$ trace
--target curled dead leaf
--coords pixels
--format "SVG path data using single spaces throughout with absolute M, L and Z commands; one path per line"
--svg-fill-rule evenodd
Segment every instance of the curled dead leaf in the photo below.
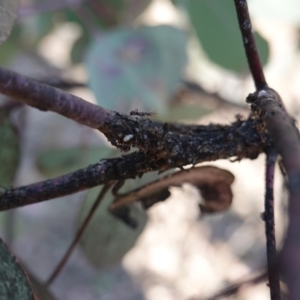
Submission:
M 182 186 L 183 183 L 188 183 L 193 185 L 198 188 L 201 193 L 203 199 L 203 203 L 199 204 L 201 211 L 206 213 L 219 212 L 228 209 L 232 202 L 233 195 L 231 189 L 231 185 L 234 180 L 234 175 L 229 171 L 212 166 L 204 166 L 200 167 L 197 167 L 182 171 L 177 172 L 124 194 L 119 195 L 114 201 L 110 207 L 110 211 L 116 211 L 125 206 L 133 202 L 140 201 L 145 209 L 160 201 L 163 201 L 170 196 L 169 187 L 174 186 Z

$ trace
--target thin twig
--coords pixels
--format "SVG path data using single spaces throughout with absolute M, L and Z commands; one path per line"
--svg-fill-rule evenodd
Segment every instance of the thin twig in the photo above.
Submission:
M 252 30 L 252 26 L 248 10 L 247 0 L 234 0 L 240 29 L 247 58 L 249 67 L 256 87 L 256 90 L 260 90 L 266 88 L 267 84 L 264 76 L 263 69 L 259 56 L 257 49 L 256 44 Z
M 278 268 L 276 267 L 277 263 L 277 258 L 276 243 L 275 232 L 274 209 L 274 172 L 276 160 L 277 155 L 274 149 L 270 149 L 267 151 L 266 164 L 266 183 L 265 206 L 265 210 L 263 215 L 265 223 L 266 240 L 267 260 L 268 276 L 270 291 L 271 300 L 280 300 L 281 298 L 279 272 Z
M 81 225 L 76 234 L 73 241 L 60 261 L 47 281 L 46 280 L 46 285 L 47 287 L 52 284 L 59 274 L 69 259 L 75 248 L 78 244 L 81 238 L 93 217 L 102 200 L 107 192 L 110 188 L 112 184 L 109 184 L 104 186 L 96 199 L 88 214 Z

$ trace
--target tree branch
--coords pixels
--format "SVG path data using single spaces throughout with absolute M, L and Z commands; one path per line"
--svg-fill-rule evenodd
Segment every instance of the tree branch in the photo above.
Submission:
M 249 119 L 243 121 L 238 119 L 229 126 L 216 125 L 212 124 L 205 126 L 192 126 L 188 129 L 191 134 L 186 134 L 170 133 L 170 138 L 177 147 L 177 151 L 171 159 L 163 153 L 156 153 L 153 158 L 142 152 L 135 152 L 131 154 L 117 158 L 102 160 L 98 163 L 72 173 L 53 179 L 9 190 L 0 197 L 0 211 L 6 210 L 51 199 L 74 193 L 91 188 L 98 185 L 107 184 L 112 182 L 141 176 L 145 173 L 151 171 L 164 171 L 176 167 L 181 167 L 185 165 L 234 157 L 238 160 L 245 158 L 255 159 L 260 153 L 264 152 L 265 147 L 270 147 L 267 136 L 257 132 L 255 120 Z
M 106 126 L 105 125 L 106 118 L 110 117 L 115 114 L 115 113 L 88 102 L 80 98 L 63 91 L 39 82 L 30 78 L 0 67 L 0 91 L 2 94 L 24 103 L 30 106 L 32 106 L 43 111 L 52 111 L 62 115 L 84 125 L 101 130 L 105 130 Z
M 264 130 L 269 134 L 273 141 L 276 149 L 282 158 L 283 165 L 288 176 L 289 182 L 288 186 L 290 194 L 289 205 L 289 224 L 283 249 L 281 253 L 281 269 L 286 279 L 290 294 L 288 300 L 298 299 L 300 294 L 300 262 L 299 258 L 300 248 L 300 235 L 299 233 L 300 223 L 300 141 L 299 132 L 295 125 L 294 121 L 287 113 L 283 105 L 280 96 L 273 90 L 268 88 L 247 96 L 247 102 L 251 104 L 252 111 L 261 122 Z

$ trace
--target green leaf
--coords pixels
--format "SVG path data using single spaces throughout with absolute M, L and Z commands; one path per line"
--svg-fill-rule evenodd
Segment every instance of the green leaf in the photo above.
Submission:
M 71 58 L 73 63 L 82 63 L 86 49 L 91 39 L 88 33 L 87 32 L 83 32 L 81 36 L 75 41 L 71 51 Z
M 207 0 L 188 0 L 187 5 L 187 10 L 189 14 L 191 22 L 195 29 L 201 44 L 207 54 L 211 60 L 225 68 L 238 72 L 240 72 L 248 69 L 247 62 L 242 42 L 242 38 L 239 29 L 237 18 L 233 1 Z M 256 40 L 261 59 L 263 64 L 267 62 L 269 51 L 267 43 L 259 34 L 255 33 Z
M 165 122 L 176 122 L 179 120 L 187 120 L 191 121 L 192 120 L 196 120 L 212 112 L 214 110 L 205 107 L 204 105 L 202 106 L 199 104 L 178 104 L 180 105 L 175 105 L 171 107 L 168 113 L 164 119 L 162 120 Z
M 108 32 L 102 35 L 90 45 L 87 56 L 86 62 L 89 75 L 89 84 L 96 96 L 98 103 L 107 108 L 127 113 L 131 110 L 136 108 L 144 110 L 153 110 L 158 113 L 165 114 L 168 108 L 168 103 L 174 90 L 179 82 L 186 62 L 186 53 L 185 49 L 186 41 L 186 34 L 181 30 L 168 26 L 158 26 L 156 27 L 143 27 L 136 30 L 130 29 L 121 29 Z
M 19 3 L 19 0 L 1 0 L 0 3 L 0 44 L 2 44 L 6 39 L 9 35 L 12 29 L 17 15 Z
M 99 268 L 119 262 L 124 256 L 135 244 L 138 238 L 146 225 L 147 219 L 146 213 L 134 205 L 129 207 L 132 217 L 136 220 L 138 225 L 135 229 L 131 228 L 115 217 L 108 211 L 108 208 L 115 197 L 110 193 L 106 195 L 83 236 L 80 243 L 85 254 L 90 263 Z M 121 189 L 122 194 L 152 181 L 158 177 L 157 172 L 152 172 L 143 175 L 141 179 L 127 180 L 125 184 Z M 93 188 L 88 194 L 79 215 L 80 225 L 99 193 L 100 188 Z
M 10 35 L 7 39 L 5 43 L 3 43 L 0 47 L 0 65 L 3 66 L 9 66 L 10 62 L 20 50 L 20 42 L 19 42 L 21 34 L 21 27 L 17 24 L 15 25 Z
M 87 167 L 90 164 L 97 163 L 100 159 L 114 157 L 118 152 L 113 149 L 105 147 L 95 147 L 93 148 L 79 148 L 63 149 L 49 150 L 42 153 L 38 156 L 37 161 L 37 166 L 41 172 L 45 177 L 50 178 L 62 175 L 68 173 L 73 172 L 81 168 Z
M 19 139 L 17 131 L 11 123 L 9 117 L 11 113 L 7 110 L 1 109 L 0 112 L 0 185 L 6 188 L 10 188 L 16 172 L 18 166 L 20 154 L 19 143 L 18 141 Z
M 31 17 L 28 17 L 25 21 L 26 27 L 24 28 L 25 30 L 25 34 L 30 34 L 31 39 L 33 39 L 35 45 L 43 38 L 53 30 L 55 25 L 55 18 L 58 13 L 56 12 L 47 12 L 49 13 L 38 14 Z
M 26 274 L 18 262 L 16 258 L 10 251 L 0 238 L 0 300 L 34 300 L 34 296 L 28 279 Z

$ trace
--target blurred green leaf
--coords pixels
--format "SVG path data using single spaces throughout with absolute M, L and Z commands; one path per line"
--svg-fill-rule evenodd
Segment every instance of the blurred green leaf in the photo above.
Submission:
M 147 221 L 147 217 L 146 213 L 134 205 L 129 207 L 132 217 L 138 222 L 138 227 L 133 229 L 126 225 L 121 221 L 110 214 L 108 208 L 115 197 L 110 193 L 106 195 L 82 238 L 80 243 L 87 258 L 93 265 L 100 268 L 106 266 L 119 262 L 123 257 L 135 244 L 139 236 L 143 230 Z M 122 193 L 127 192 L 154 180 L 158 177 L 157 172 L 152 172 L 143 175 L 141 179 L 127 180 L 121 190 Z M 94 202 L 99 192 L 100 188 L 94 188 L 87 194 L 86 199 L 80 212 L 79 220 L 80 224 Z
M 49 150 L 42 153 L 38 156 L 37 161 L 37 165 L 40 171 L 45 177 L 49 178 L 59 176 L 68 173 L 73 172 L 81 168 L 84 168 L 91 164 L 99 162 L 100 159 L 113 157 L 117 155 L 118 151 L 110 148 L 104 147 L 96 147 L 92 148 L 79 148 L 63 149 Z
M 19 39 L 21 35 L 21 30 L 20 25 L 16 24 L 13 29 L 10 35 L 5 42 L 0 47 L 0 65 L 3 66 L 9 66 L 11 59 L 13 59 L 17 52 L 20 51 L 19 40 Z
M 29 30 L 31 36 L 34 36 L 35 43 L 37 43 L 54 29 L 55 23 L 55 16 L 58 12 L 47 12 L 49 13 L 38 14 L 32 17 L 27 19 L 26 25 L 27 25 L 25 29 L 29 34 Z
M 0 300 L 34 300 L 34 296 L 26 274 L 18 262 L 16 258 L 7 247 L 0 238 Z
M 171 107 L 168 113 L 164 119 L 163 118 L 164 122 L 176 122 L 179 120 L 193 120 L 198 119 L 212 112 L 213 110 L 214 109 L 209 109 L 204 107 L 199 104 L 178 104 L 180 105 L 175 105 Z
M 111 31 L 102 35 L 92 43 L 88 51 L 86 62 L 89 75 L 89 85 L 95 94 L 99 104 L 107 108 L 123 112 L 127 112 L 135 108 L 149 110 L 153 110 L 158 113 L 165 114 L 168 108 L 168 101 L 180 80 L 186 61 L 186 53 L 185 48 L 187 35 L 181 30 L 168 26 L 158 26 L 156 27 L 143 27 L 137 30 L 129 29 L 122 29 Z
M 83 32 L 81 36 L 77 39 L 73 45 L 71 52 L 71 59 L 73 63 L 82 63 L 83 61 L 85 52 L 87 47 L 90 42 L 91 39 L 89 35 L 85 32 Z
M 20 155 L 19 143 L 18 141 L 19 139 L 17 131 L 11 123 L 10 120 L 10 111 L 2 109 L 0 111 L 0 185 L 10 189 L 18 166 Z
M 198 37 L 203 48 L 211 60 L 225 68 L 238 72 L 247 70 L 247 62 L 243 47 L 241 33 L 240 35 L 237 18 L 233 1 L 207 0 L 188 0 L 187 5 L 187 10 L 189 14 L 191 22 L 195 29 Z M 263 65 L 267 62 L 269 51 L 267 43 L 259 34 L 255 33 L 256 41 Z
M 64 23 L 70 22 L 75 23 L 84 29 L 82 22 L 74 12 L 67 9 L 65 10 L 53 11 L 45 13 L 37 14 L 33 16 L 26 18 L 24 22 L 25 22 L 26 26 L 24 29 L 24 35 L 29 36 L 32 40 L 33 45 L 36 46 L 40 41 L 42 39 L 48 34 L 60 25 Z
M 9 35 L 12 29 L 17 15 L 19 4 L 19 0 L 1 0 L 0 3 L 0 44 L 2 44 L 6 39 Z
M 137 18 L 141 15 L 152 1 L 153 0 L 124 0 L 125 2 L 125 6 L 122 13 L 123 14 L 121 23 L 124 24 L 131 26 L 134 26 L 134 22 L 135 23 Z

